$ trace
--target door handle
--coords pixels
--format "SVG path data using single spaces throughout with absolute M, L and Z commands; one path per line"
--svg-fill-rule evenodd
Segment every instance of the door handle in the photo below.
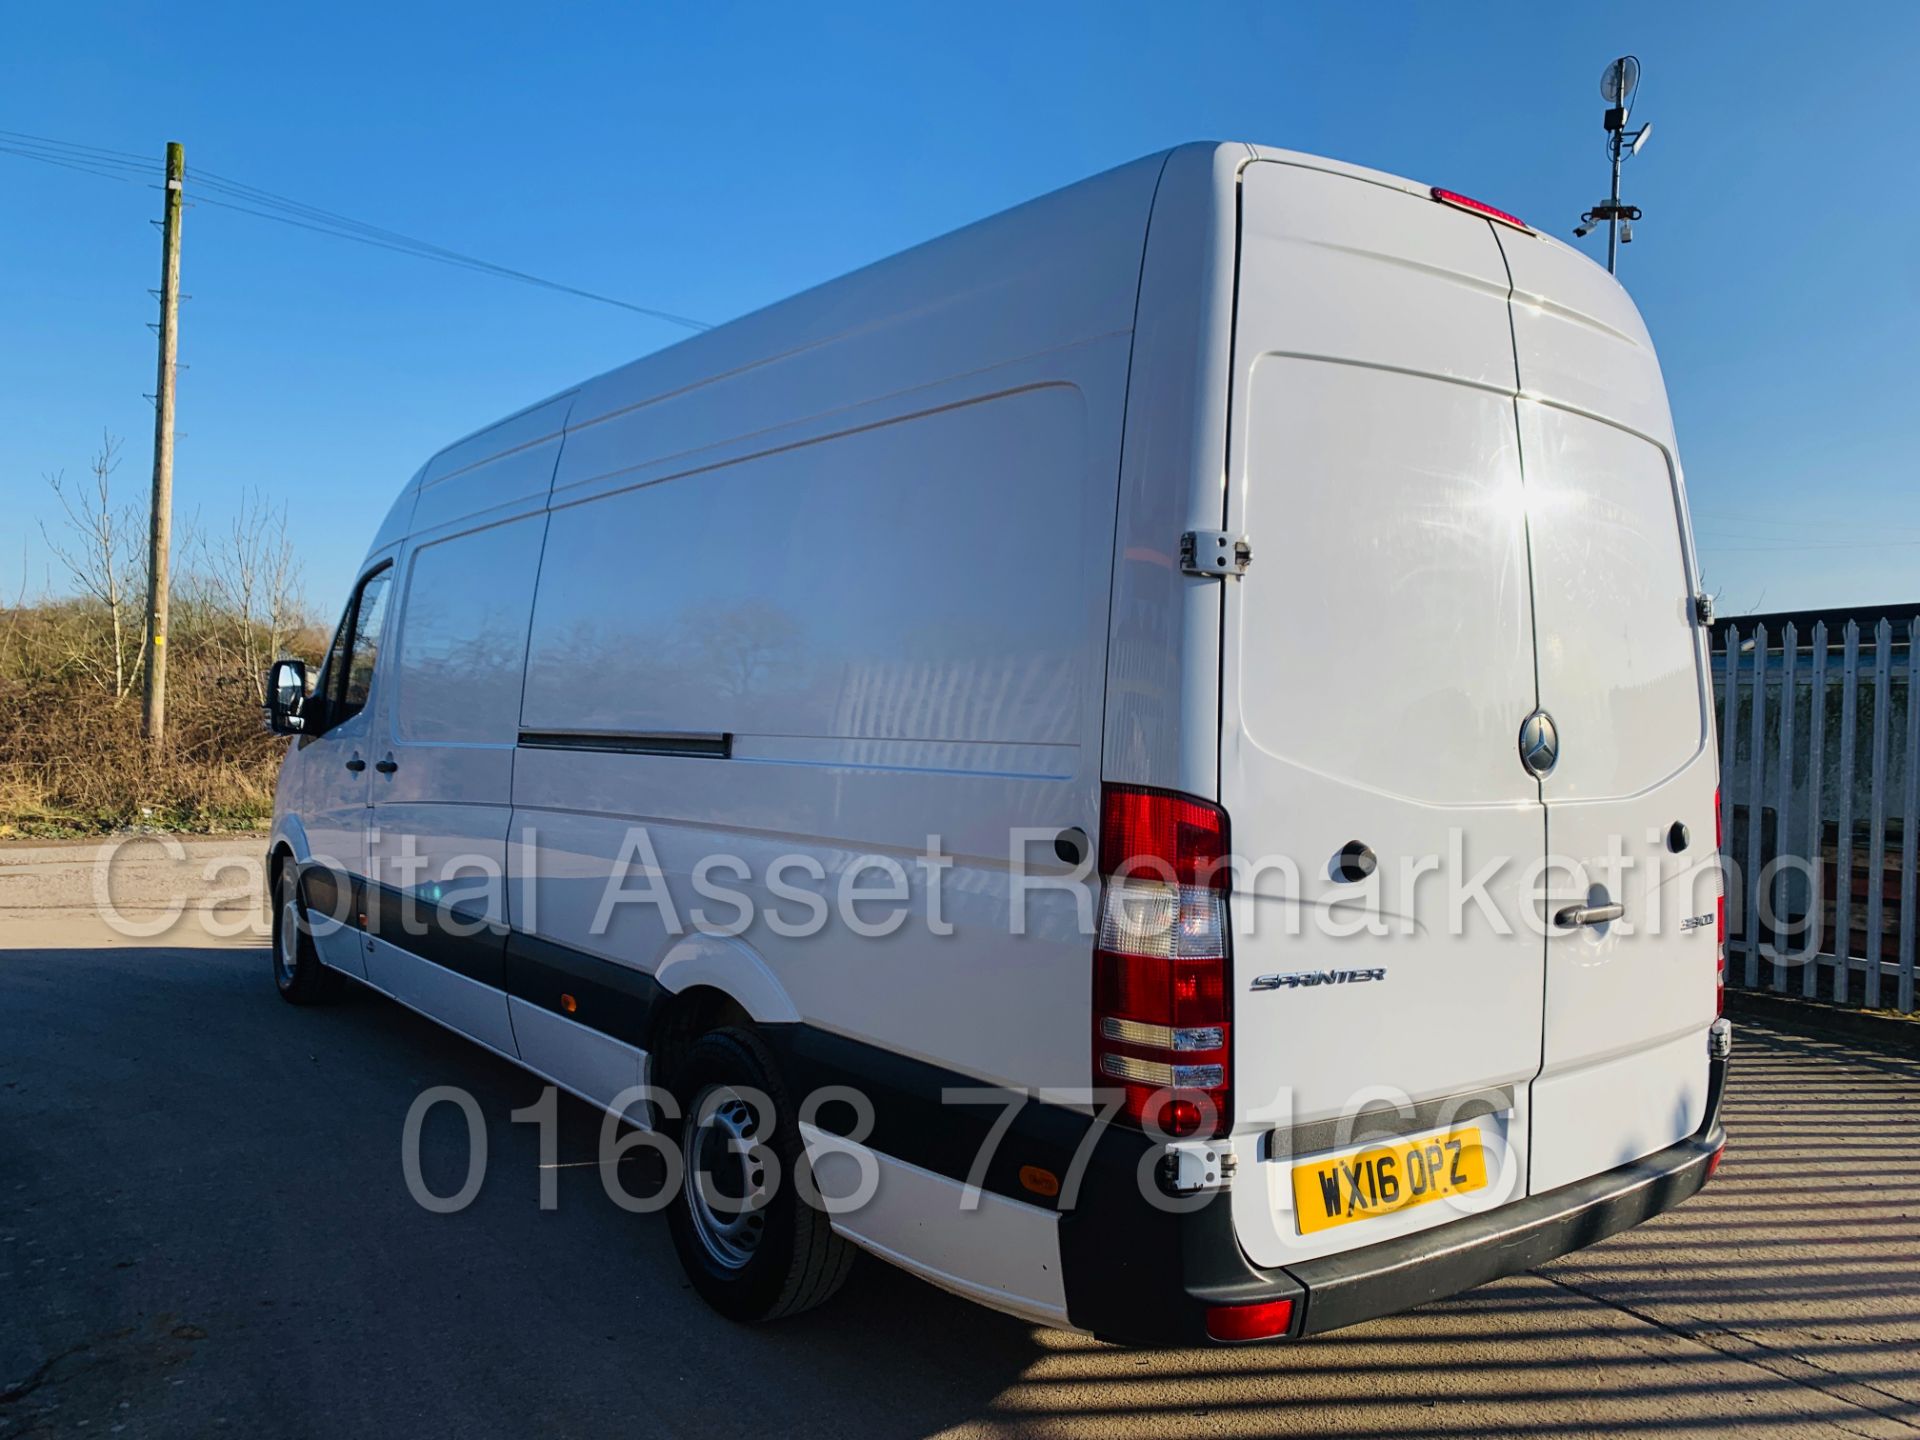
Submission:
M 1562 928 L 1576 928 L 1582 926 L 1597 926 L 1621 918 L 1624 913 L 1624 906 L 1618 902 L 1601 905 L 1577 905 L 1564 908 L 1555 915 L 1555 923 Z
M 366 768 L 366 762 L 356 754 L 345 762 L 345 767 L 349 772 L 360 773 Z
M 375 767 L 376 771 L 384 775 L 392 775 L 398 768 L 397 762 L 389 756 L 376 763 Z

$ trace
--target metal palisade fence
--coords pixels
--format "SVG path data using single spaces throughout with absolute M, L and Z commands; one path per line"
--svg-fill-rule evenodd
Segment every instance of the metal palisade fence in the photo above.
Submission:
M 1914 644 L 1920 620 L 1869 618 L 1729 619 L 1715 629 L 1713 658 L 1722 772 L 1720 817 L 1728 918 L 1728 982 L 1911 1015 L 1915 1010 L 1916 846 L 1920 825 L 1920 648 Z

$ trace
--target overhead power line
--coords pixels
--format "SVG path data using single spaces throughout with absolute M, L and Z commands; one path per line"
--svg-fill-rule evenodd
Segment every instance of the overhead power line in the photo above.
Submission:
M 115 150 L 108 148 L 0 129 L 0 137 L 4 137 L 10 142 L 27 142 L 39 146 L 70 152 L 93 155 L 128 162 L 151 168 L 151 157 L 138 152 Z
M 8 153 L 54 165 L 132 184 L 143 184 L 143 176 L 150 177 L 155 167 L 149 159 L 141 168 L 141 176 L 105 167 L 116 162 L 108 162 L 88 156 L 62 151 L 49 152 L 17 145 L 5 140 L 5 132 L 0 132 L 0 153 Z
M 211 172 L 197 171 L 187 183 L 195 202 L 398 253 L 605 304 L 694 331 L 712 328 L 708 322 L 560 282 L 365 222 Z M 155 167 L 151 159 L 132 153 L 0 129 L 0 152 L 127 183 L 152 183 Z

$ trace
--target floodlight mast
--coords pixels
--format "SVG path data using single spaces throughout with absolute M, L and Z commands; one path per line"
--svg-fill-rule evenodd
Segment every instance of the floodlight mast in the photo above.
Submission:
M 1621 140 L 1627 108 L 1623 96 L 1621 103 L 1610 109 L 1606 117 L 1611 155 L 1611 179 L 1608 222 L 1608 269 L 1610 274 L 1617 273 L 1618 239 L 1621 170 L 1623 161 Z
M 1610 103 L 1602 120 L 1608 136 L 1611 177 L 1609 198 L 1581 216 L 1582 223 L 1573 233 L 1582 238 L 1603 218 L 1608 224 L 1608 246 L 1607 267 L 1610 274 L 1617 273 L 1618 247 L 1632 238 L 1628 222 L 1642 218 L 1639 208 L 1622 204 L 1620 197 L 1621 166 L 1625 158 L 1638 153 L 1651 129 L 1650 123 L 1631 133 L 1625 128 L 1640 79 L 1640 66 L 1636 56 L 1622 56 L 1609 64 L 1601 78 L 1601 94 Z

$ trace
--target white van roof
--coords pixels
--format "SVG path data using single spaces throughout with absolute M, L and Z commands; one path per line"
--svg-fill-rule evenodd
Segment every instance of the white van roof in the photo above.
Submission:
M 1130 328 L 1144 233 L 1161 177 L 1170 165 L 1206 171 L 1260 161 L 1299 166 L 1425 197 L 1428 184 L 1333 158 L 1241 142 L 1194 142 L 1148 156 L 1036 198 L 618 366 L 469 434 L 436 453 L 406 486 L 374 543 L 375 551 L 405 533 L 416 493 L 471 467 L 565 431 L 571 436 L 623 414 L 682 397 L 717 379 L 740 380 L 759 368 L 784 380 L 761 391 L 787 411 L 804 404 L 808 388 L 790 383 L 828 343 L 866 332 L 876 343 L 887 326 L 949 306 L 962 320 L 939 352 L 946 375 L 965 370 L 966 309 L 977 316 L 974 339 L 997 356 L 1026 353 Z M 1552 253 L 1514 277 L 1516 287 L 1578 327 L 1652 353 L 1644 326 L 1629 297 L 1603 269 L 1552 236 L 1535 236 Z M 554 489 L 601 472 L 616 457 L 570 439 Z M 985 292 L 1031 292 L 1043 304 L 979 306 Z M 1653 425 L 1659 439 L 1671 433 L 1661 396 L 1657 410 L 1627 420 Z M 855 347 L 871 363 L 886 363 L 884 342 Z M 802 417 L 782 412 L 761 417 L 767 429 Z M 919 376 L 890 375 L 895 389 L 910 387 Z M 745 390 L 730 385 L 729 406 L 737 410 Z M 1008 337 L 1008 324 L 1026 327 L 1032 334 Z M 853 361 L 854 352 L 841 352 L 835 364 Z M 624 427 L 610 426 L 609 445 Z

